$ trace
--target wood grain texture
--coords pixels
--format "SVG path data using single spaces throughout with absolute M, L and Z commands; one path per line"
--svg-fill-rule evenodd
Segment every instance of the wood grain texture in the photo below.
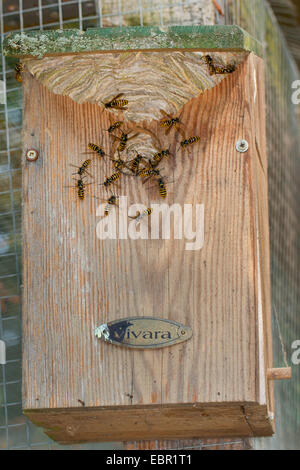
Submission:
M 292 375 L 292 371 L 291 367 L 286 367 L 282 368 L 275 368 L 267 369 L 267 379 L 270 380 L 287 380 L 291 379 Z
M 199 436 L 206 438 L 213 438 L 217 436 L 221 436 L 229 438 L 255 436 L 270 436 L 272 432 L 267 416 L 266 407 L 255 404 L 249 404 L 246 415 L 243 404 L 233 404 L 206 405 L 189 404 L 191 405 L 158 407 L 154 406 L 143 407 L 139 406 L 132 407 L 124 406 L 117 410 L 96 407 L 75 409 L 29 410 L 26 414 L 33 423 L 44 428 L 49 437 L 63 444 L 67 444 L 81 442 L 129 440 L 138 439 L 186 439 L 187 435 L 192 438 Z M 256 426 L 256 415 L 261 417 L 260 426 Z M 252 428 L 252 417 L 254 417 L 254 428 Z
M 125 450 L 247 450 L 251 449 L 250 439 L 245 438 L 241 439 L 237 438 L 232 439 L 228 438 L 223 439 L 219 438 L 210 438 L 205 439 L 194 439 L 172 440 L 154 440 L 125 442 Z
M 24 348 L 23 355 L 23 406 L 29 417 L 48 429 L 49 435 L 62 442 L 201 437 L 270 435 L 272 431 L 267 411 L 272 404 L 271 384 L 266 391 L 265 368 L 271 366 L 267 202 L 264 106 L 261 59 L 251 54 L 243 64 L 217 86 L 185 105 L 182 115 L 187 135 L 199 135 L 203 138 L 190 154 L 178 152 L 176 158 L 165 164 L 165 173 L 170 175 L 168 203 L 203 203 L 205 214 L 205 245 L 200 251 L 185 251 L 186 240 L 98 240 L 96 236 L 96 201 L 92 196 L 104 197 L 106 192 L 98 186 L 89 185 L 85 201 L 79 201 L 75 190 L 63 187 L 72 184 L 70 163 L 77 165 L 83 161 L 88 142 L 100 143 L 109 152 L 111 148 L 107 129 L 112 122 L 111 114 L 90 104 L 76 104 L 66 97 L 53 95 L 27 74 L 24 81 L 24 149 L 37 148 L 41 155 L 35 163 L 24 162 L 23 207 L 24 264 L 23 317 Z M 94 328 L 102 323 L 130 316 L 149 316 L 177 320 L 193 328 L 193 339 L 168 349 L 145 351 L 128 350 L 102 343 L 94 337 Z M 118 190 L 118 195 L 127 195 L 131 203 L 160 202 L 155 191 L 124 177 Z M 174 153 L 181 136 L 166 137 L 155 122 L 146 122 L 145 126 L 158 134 L 165 148 L 170 145 Z M 98 183 L 111 173 L 111 164 L 96 160 L 91 171 Z M 213 419 L 199 420 L 198 404 L 203 409 L 216 406 Z M 235 143 L 240 137 L 249 141 L 249 151 L 243 155 L 235 150 Z M 69 434 L 67 429 L 76 417 L 76 432 Z

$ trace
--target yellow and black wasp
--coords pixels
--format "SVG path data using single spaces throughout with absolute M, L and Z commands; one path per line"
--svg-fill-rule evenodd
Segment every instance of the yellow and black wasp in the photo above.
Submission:
M 117 129 L 118 129 L 123 125 L 123 121 L 118 121 L 114 123 L 109 127 L 110 128 L 106 130 L 110 133 Z
M 105 155 L 105 153 L 103 149 L 97 145 L 93 143 L 89 143 L 88 146 L 93 152 L 97 153 L 100 157 L 104 157 Z
M 85 186 L 83 181 L 81 177 L 80 179 L 77 180 L 78 197 L 83 200 L 84 198 L 84 188 Z
M 72 174 L 79 174 L 77 175 L 81 176 L 85 174 L 89 174 L 87 175 L 92 176 L 88 173 L 87 169 L 90 165 L 92 161 L 91 159 L 88 159 L 84 161 L 81 166 L 77 167 L 77 166 L 71 164 L 70 166 L 77 168 L 79 170 L 75 173 Z
M 120 152 L 124 151 L 126 147 L 128 141 L 132 139 L 138 135 L 140 133 L 137 133 L 133 135 L 130 137 L 128 137 L 128 132 L 127 134 L 123 132 L 121 133 L 121 137 L 119 137 L 115 135 L 111 134 L 112 136 L 120 141 L 118 146 L 117 149 Z
M 198 136 L 192 136 L 194 137 L 189 137 L 189 138 L 184 140 L 180 142 L 181 147 L 184 148 L 185 148 L 199 141 L 200 139 L 200 137 Z
M 114 168 L 115 168 L 120 171 L 124 169 L 125 167 L 126 169 L 126 161 L 122 160 L 119 155 L 119 158 L 117 159 L 109 158 L 112 160 Z
M 159 172 L 157 172 L 159 173 L 152 176 L 154 176 L 158 185 L 158 189 L 159 191 L 160 197 L 165 199 L 167 195 L 167 190 L 166 183 L 165 181 L 166 177 L 161 176 Z M 151 187 L 153 187 L 152 185 Z
M 124 95 L 124 93 L 120 93 L 114 97 L 111 101 L 104 103 L 104 105 L 106 109 L 111 109 L 113 108 L 119 110 L 127 110 L 128 108 L 126 107 L 128 103 L 128 100 L 124 99 L 120 99 L 120 97 Z
M 120 177 L 122 173 L 120 173 L 122 172 L 118 170 L 109 177 L 107 177 L 105 181 L 100 185 L 104 185 L 107 188 L 112 184 L 116 182 Z
M 168 158 L 171 154 L 169 150 L 170 149 L 164 149 L 159 152 L 154 154 L 153 157 L 153 159 L 151 163 L 153 167 L 158 165 L 161 161 L 164 158 Z
M 158 185 L 159 193 L 162 198 L 166 198 L 167 192 L 166 185 L 164 179 L 160 174 L 160 170 L 158 170 L 154 168 L 145 168 L 141 176 L 146 178 L 144 182 L 142 183 L 144 184 L 154 176 L 157 181 Z
M 158 184 L 160 196 L 163 198 L 166 198 L 167 194 L 167 191 L 165 183 L 163 177 L 160 176 L 158 179 Z
M 85 176 L 81 176 L 79 179 L 75 179 L 76 183 L 76 185 L 74 186 L 65 186 L 68 187 L 72 187 L 73 189 L 77 189 L 78 198 L 82 200 L 84 199 L 85 195 L 85 188 L 88 184 L 89 185 L 94 183 L 84 183 L 83 179 L 84 177 Z
M 109 213 L 111 206 L 114 205 L 118 207 L 117 200 L 118 202 L 118 197 L 114 195 L 113 195 L 107 200 L 107 204 L 104 211 L 105 216 L 107 216 Z
M 20 61 L 17 65 L 16 63 L 15 70 L 15 78 L 18 82 L 22 82 L 22 73 L 24 70 L 24 66 Z
M 167 113 L 163 110 L 161 109 L 160 111 L 163 116 L 160 120 L 159 122 L 160 126 L 166 128 L 165 135 L 168 135 L 170 131 L 172 128 L 176 128 L 179 132 L 183 133 L 183 132 L 180 126 L 184 125 L 180 121 L 179 117 L 174 117 Z
M 112 206 L 114 206 L 119 207 L 117 201 L 118 201 L 118 197 L 114 195 L 113 195 L 106 199 L 102 199 L 100 200 L 107 203 L 104 210 L 104 215 L 107 216 L 108 216 Z M 100 199 L 96 197 L 95 197 L 95 199 Z
M 207 55 L 206 55 L 204 56 L 203 57 L 203 61 L 204 60 L 208 67 L 208 70 L 210 75 L 221 74 L 231 73 L 235 71 L 236 67 L 235 65 L 231 64 L 224 66 L 216 66 L 211 56 Z
M 129 164 L 132 161 L 130 160 L 129 162 L 124 160 L 120 157 L 120 154 L 118 150 L 118 158 L 111 158 L 110 156 L 110 159 L 113 163 L 113 167 L 117 170 L 124 173 L 125 174 L 130 175 L 130 173 L 123 171 L 126 169 L 130 171 Z
M 150 162 L 150 166 L 142 169 L 138 172 L 138 175 L 142 178 L 146 178 L 144 182 L 145 184 L 151 177 L 155 176 L 159 176 L 160 175 L 160 171 L 159 170 L 152 167 L 151 163 Z
M 132 160 L 130 165 L 129 166 L 130 171 L 136 175 L 138 174 L 139 170 L 139 166 L 142 160 L 144 160 L 144 159 L 143 155 L 137 153 L 137 156 Z

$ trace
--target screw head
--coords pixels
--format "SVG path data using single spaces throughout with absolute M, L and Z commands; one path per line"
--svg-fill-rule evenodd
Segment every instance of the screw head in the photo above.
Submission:
M 243 139 L 241 139 L 237 141 L 236 146 L 236 150 L 241 153 L 243 153 L 247 151 L 249 147 L 249 145 L 247 141 Z
M 37 160 L 39 156 L 39 154 L 37 150 L 35 149 L 30 149 L 28 150 L 27 150 L 26 154 L 26 158 L 27 160 L 32 162 Z

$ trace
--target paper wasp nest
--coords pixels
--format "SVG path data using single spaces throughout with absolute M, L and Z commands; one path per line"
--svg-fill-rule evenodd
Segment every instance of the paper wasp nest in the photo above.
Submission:
M 198 52 L 174 52 L 134 52 L 83 54 L 66 56 L 46 57 L 42 59 L 24 59 L 23 63 L 31 73 L 44 85 L 54 93 L 64 95 L 79 103 L 87 102 L 95 103 L 101 107 L 119 93 L 123 93 L 125 98 L 129 101 L 128 108 L 124 113 L 124 120 L 136 122 L 161 118 L 160 108 L 171 114 L 175 114 L 192 98 L 197 96 L 204 91 L 216 85 L 228 75 L 220 74 L 210 75 L 207 65 L 203 59 L 206 53 Z M 214 63 L 221 67 L 229 64 L 237 66 L 243 61 L 247 53 L 230 53 L 211 53 Z

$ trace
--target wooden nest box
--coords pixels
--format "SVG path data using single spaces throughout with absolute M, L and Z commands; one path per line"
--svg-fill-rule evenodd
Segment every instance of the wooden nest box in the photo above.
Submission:
M 274 409 L 272 379 L 282 377 L 282 373 L 272 369 L 266 144 L 265 129 L 264 70 L 260 45 L 237 26 L 98 29 L 85 31 L 45 31 L 7 35 L 4 47 L 6 55 L 19 57 L 23 67 L 16 75 L 23 80 L 24 104 L 23 146 L 23 262 L 23 407 L 26 415 L 52 438 L 62 443 L 166 438 L 269 436 L 274 432 Z M 158 231 L 152 232 L 153 218 L 165 203 Z M 118 181 L 102 184 L 120 169 Z M 138 154 L 143 156 L 133 172 L 131 165 Z M 124 102 L 114 107 L 107 105 L 116 97 Z M 90 143 L 96 144 L 106 155 L 93 151 Z M 155 172 L 142 180 L 142 169 Z M 163 149 L 170 151 L 155 165 Z M 113 132 L 106 131 L 116 122 L 121 123 Z M 101 223 L 106 224 L 107 238 L 103 236 Z

